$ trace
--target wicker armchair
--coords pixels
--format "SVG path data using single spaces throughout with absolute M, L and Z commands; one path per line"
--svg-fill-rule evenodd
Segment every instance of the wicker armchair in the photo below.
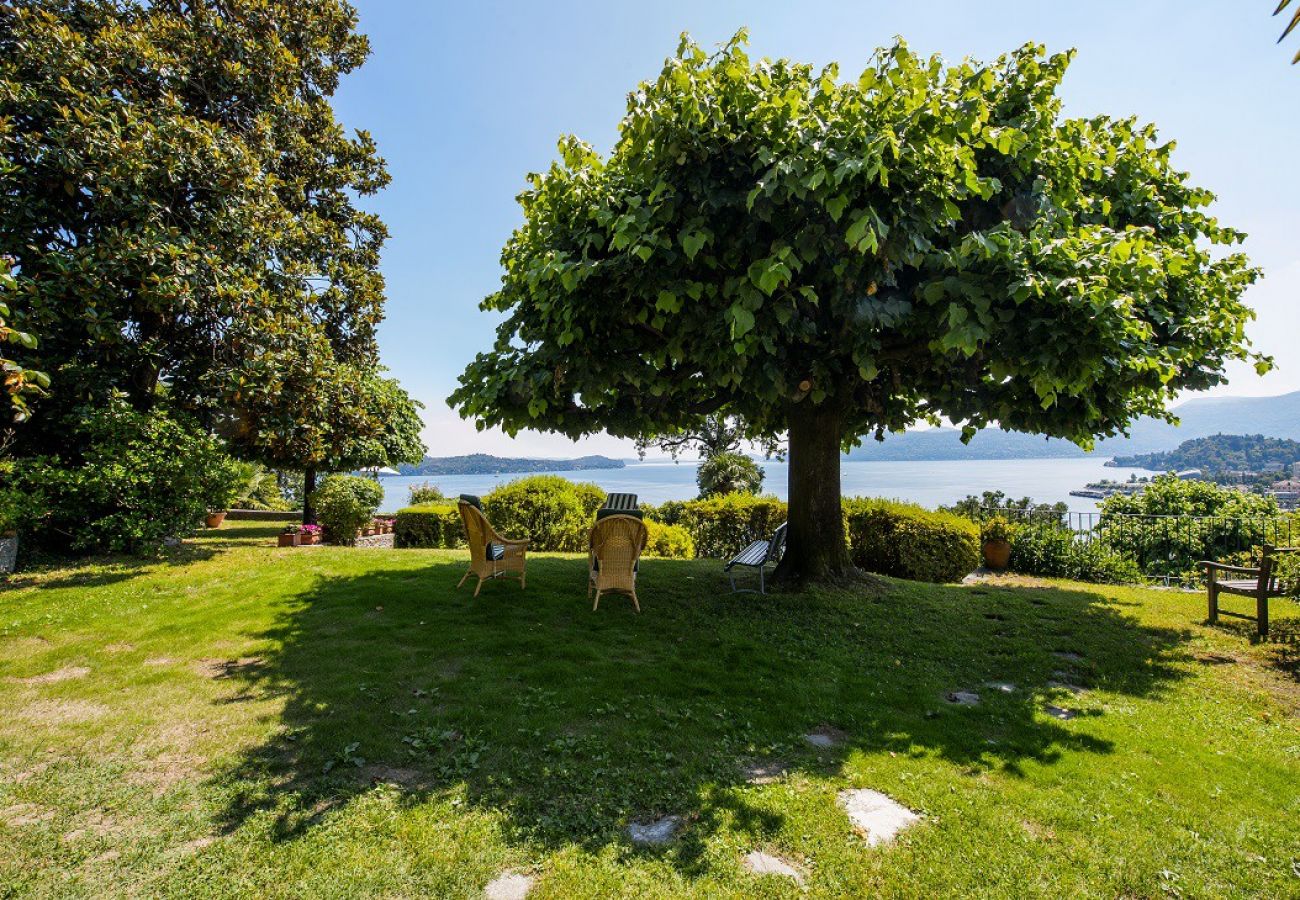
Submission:
M 522 589 L 526 586 L 525 557 L 528 541 L 508 539 L 499 535 L 488 521 L 473 498 L 462 497 L 458 502 L 458 509 L 466 528 L 467 539 L 471 554 L 470 567 L 457 585 L 458 589 L 473 574 L 479 579 L 474 594 L 476 598 L 484 581 L 506 576 L 518 577 Z
M 639 557 L 648 542 L 648 528 L 638 516 L 615 514 L 602 517 L 591 530 L 589 541 L 589 599 L 595 593 L 593 612 L 597 609 L 602 592 L 613 591 L 630 595 L 636 611 L 640 610 L 635 588 Z

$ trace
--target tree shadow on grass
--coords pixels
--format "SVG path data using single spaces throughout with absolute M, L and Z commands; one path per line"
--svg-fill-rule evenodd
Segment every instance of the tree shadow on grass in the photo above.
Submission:
M 231 679 L 246 694 L 286 696 L 280 731 L 215 777 L 229 802 L 221 824 L 234 831 L 252 816 L 271 815 L 276 839 L 289 839 L 382 781 L 400 784 L 410 804 L 449 794 L 503 815 L 510 839 L 550 848 L 578 845 L 591 850 L 624 841 L 624 824 L 676 813 L 689 821 L 670 858 L 686 874 L 703 870 L 705 838 L 724 826 L 760 841 L 773 837 L 783 822 L 745 789 L 745 760 L 778 759 L 789 771 L 836 775 L 852 753 L 937 756 L 970 770 L 999 770 L 1015 776 L 1029 759 L 1049 765 L 1066 753 L 1108 754 L 1113 747 L 1081 726 L 1044 717 L 1044 703 L 1079 706 L 1062 684 L 1151 697 L 1180 673 L 1164 659 L 1189 633 L 1142 626 L 1098 592 L 1029 587 L 934 587 L 890 581 L 879 591 L 819 591 L 761 596 L 728 594 L 718 564 L 650 559 L 641 568 L 639 617 L 615 595 L 594 614 L 584 596 L 584 561 L 558 558 L 530 559 L 527 591 L 510 582 L 488 583 L 478 599 L 454 588 L 464 563 L 430 555 L 424 568 L 391 567 L 355 577 L 323 579 L 262 635 L 280 647 Z M 843 739 L 829 750 L 810 747 L 802 735 L 821 726 L 834 727 Z M 955 689 L 979 692 L 979 705 L 959 708 L 945 697 Z

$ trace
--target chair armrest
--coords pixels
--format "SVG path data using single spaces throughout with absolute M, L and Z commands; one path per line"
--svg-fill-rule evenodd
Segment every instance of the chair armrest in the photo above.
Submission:
M 1261 573 L 1261 569 L 1257 567 L 1245 567 L 1228 565 L 1209 561 L 1202 561 L 1197 564 L 1203 567 L 1209 572 L 1220 571 L 1259 576 Z

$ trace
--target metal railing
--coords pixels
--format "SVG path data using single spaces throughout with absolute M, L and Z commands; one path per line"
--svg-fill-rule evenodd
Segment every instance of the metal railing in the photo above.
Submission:
M 1069 532 L 1074 540 L 1084 544 L 1102 543 L 1110 550 L 1132 557 L 1146 578 L 1166 583 L 1190 583 L 1188 576 L 1201 560 L 1248 562 L 1242 557 L 1256 555 L 1262 545 L 1293 546 L 1300 540 L 1300 517 L 1289 515 L 1246 517 L 1227 517 L 1180 515 L 1142 515 L 1093 512 L 1059 512 L 1049 507 L 1021 510 L 986 507 L 980 510 L 980 520 L 999 515 L 1015 525 L 1058 529 Z

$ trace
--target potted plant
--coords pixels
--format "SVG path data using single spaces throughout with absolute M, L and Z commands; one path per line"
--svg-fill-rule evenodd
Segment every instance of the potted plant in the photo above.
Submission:
M 300 539 L 299 544 L 308 546 L 321 543 L 321 535 L 322 531 L 321 526 L 314 524 L 308 524 L 300 526 L 299 531 Z
M 291 525 L 287 525 L 284 529 L 278 536 L 278 547 L 292 547 L 300 545 L 301 535 L 301 526 L 295 524 Z
M 223 522 L 227 514 L 227 510 L 221 510 L 217 511 L 209 511 L 206 516 L 205 523 L 207 528 L 212 529 L 219 528 Z
M 1005 570 L 1009 563 L 1011 548 L 1010 540 L 1012 532 L 1010 523 L 1002 516 L 994 516 L 981 523 L 982 554 L 987 568 L 997 571 Z

